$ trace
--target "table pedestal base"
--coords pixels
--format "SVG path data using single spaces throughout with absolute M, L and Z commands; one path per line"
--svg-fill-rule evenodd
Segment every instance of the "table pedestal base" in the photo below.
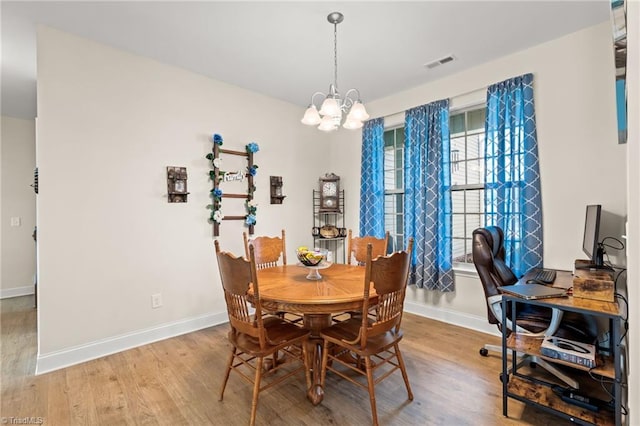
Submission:
M 308 353 L 311 358 L 310 363 L 312 384 L 307 394 L 308 399 L 315 405 L 320 404 L 324 396 L 324 392 L 321 383 L 321 371 L 323 352 L 323 341 L 319 334 L 321 330 L 331 325 L 332 321 L 330 314 L 305 314 L 303 322 L 305 328 L 311 331 L 308 343 Z

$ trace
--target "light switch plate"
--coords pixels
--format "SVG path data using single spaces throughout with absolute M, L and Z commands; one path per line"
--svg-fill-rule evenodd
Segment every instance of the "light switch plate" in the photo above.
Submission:
M 11 217 L 11 226 L 13 227 L 17 227 L 21 226 L 21 218 L 19 217 Z

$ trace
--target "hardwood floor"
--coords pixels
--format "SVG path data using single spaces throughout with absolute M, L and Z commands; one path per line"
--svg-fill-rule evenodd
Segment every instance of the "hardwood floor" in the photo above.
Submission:
M 228 324 L 218 326 L 140 347 L 39 376 L 34 376 L 36 353 L 36 314 L 32 296 L 1 300 L 1 414 L 3 422 L 31 417 L 47 425 L 248 425 L 252 390 L 247 383 L 232 374 L 222 403 L 217 400 L 230 347 L 226 339 Z M 401 344 L 415 398 L 408 402 L 401 374 L 395 374 L 376 388 L 379 420 L 382 425 L 554 425 L 570 423 L 513 400 L 509 401 L 509 419 L 502 416 L 501 384 L 499 378 L 501 363 L 499 356 L 480 357 L 477 350 L 485 343 L 499 344 L 499 338 L 406 313 L 403 322 L 405 337 Z M 261 394 L 259 403 L 257 425 L 366 425 L 372 422 L 367 392 L 328 374 L 324 402 L 315 407 L 305 398 L 304 377 L 295 378 Z

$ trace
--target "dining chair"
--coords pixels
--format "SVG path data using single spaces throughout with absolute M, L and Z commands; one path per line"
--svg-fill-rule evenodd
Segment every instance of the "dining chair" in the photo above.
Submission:
M 372 246 L 372 256 L 375 260 L 376 257 L 386 255 L 387 251 L 389 236 L 389 231 L 386 232 L 384 238 L 378 238 L 370 236 L 353 237 L 352 230 L 349 228 L 347 239 L 347 264 L 351 264 L 355 259 L 355 264 L 362 266 L 366 264 L 367 247 L 370 243 Z M 331 318 L 335 322 L 340 322 L 353 316 L 357 316 L 360 314 L 356 312 L 346 312 L 336 314 Z
M 249 245 L 252 244 L 255 250 L 256 264 L 257 269 L 263 269 L 269 267 L 277 266 L 281 257 L 282 259 L 281 265 L 287 265 L 286 256 L 285 230 L 283 228 L 281 232 L 281 237 L 276 237 L 260 236 L 249 239 L 247 233 L 243 231 L 243 236 L 245 251 L 245 256 L 249 258 Z
M 243 237 L 246 257 L 248 260 L 249 254 L 249 248 L 252 244 L 255 250 L 256 264 L 256 268 L 261 269 L 278 266 L 278 261 L 282 259 L 281 265 L 286 265 L 286 247 L 285 230 L 281 229 L 281 237 L 275 237 L 261 236 L 249 238 L 246 232 L 243 232 Z M 290 313 L 278 312 L 273 312 L 275 314 L 292 322 L 297 323 L 303 321 L 303 316 Z
M 372 243 L 367 245 L 362 311 L 369 313 L 336 324 L 322 330 L 321 335 L 324 341 L 321 377 L 321 387 L 325 386 L 326 371 L 329 371 L 354 384 L 368 390 L 372 414 L 373 425 L 378 425 L 375 392 L 375 386 L 399 369 L 402 373 L 409 400 L 414 400 L 403 358 L 399 346 L 402 337 L 401 322 L 406 289 L 410 267 L 413 238 L 410 239 L 406 250 L 373 259 Z M 366 376 L 366 384 L 353 377 L 353 372 Z M 364 359 L 364 370 L 362 363 Z
M 219 401 L 223 400 L 226 385 L 232 370 L 245 380 L 253 385 L 253 393 L 250 420 L 250 425 L 255 425 L 259 393 L 302 371 L 306 379 L 306 389 L 310 389 L 311 383 L 306 344 L 309 335 L 308 331 L 279 317 L 263 314 L 261 303 L 254 248 L 250 245 L 248 260 L 242 257 L 237 257 L 230 253 L 220 251 L 219 243 L 216 239 L 215 248 L 225 298 L 230 327 L 228 338 L 232 346 L 220 394 Z M 270 364 L 265 361 L 269 356 L 274 361 Z M 263 377 L 271 379 L 261 384 Z
M 348 252 L 347 263 L 351 265 L 353 260 L 360 265 L 364 265 L 366 261 L 367 251 L 367 245 L 372 244 L 372 255 L 374 259 L 378 256 L 382 256 L 387 254 L 387 250 L 389 237 L 389 231 L 386 232 L 384 238 L 378 238 L 371 236 L 352 237 L 352 229 L 348 229 Z

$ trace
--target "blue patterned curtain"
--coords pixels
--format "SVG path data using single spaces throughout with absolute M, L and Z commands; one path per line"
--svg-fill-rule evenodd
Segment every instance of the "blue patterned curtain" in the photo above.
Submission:
M 492 85 L 488 88 L 487 99 L 485 158 L 486 187 L 485 194 L 486 224 L 502 227 L 505 235 L 505 261 L 517 276 L 521 276 L 531 268 L 542 266 L 543 244 L 540 183 L 533 91 L 533 74 L 527 74 Z
M 383 168 L 384 148 L 384 118 L 377 118 L 368 121 L 364 124 L 363 131 L 361 166 L 361 178 L 359 235 L 363 236 L 368 235 L 380 238 L 385 235 L 384 222 L 384 172 Z
M 412 262 L 411 281 L 419 287 L 449 292 L 454 290 L 454 283 L 452 267 L 450 168 L 449 109 L 449 100 L 442 100 L 408 110 L 405 114 L 405 150 L 404 154 L 405 168 L 404 186 L 405 190 L 404 205 L 404 221 L 405 239 L 413 235 L 415 243 Z

